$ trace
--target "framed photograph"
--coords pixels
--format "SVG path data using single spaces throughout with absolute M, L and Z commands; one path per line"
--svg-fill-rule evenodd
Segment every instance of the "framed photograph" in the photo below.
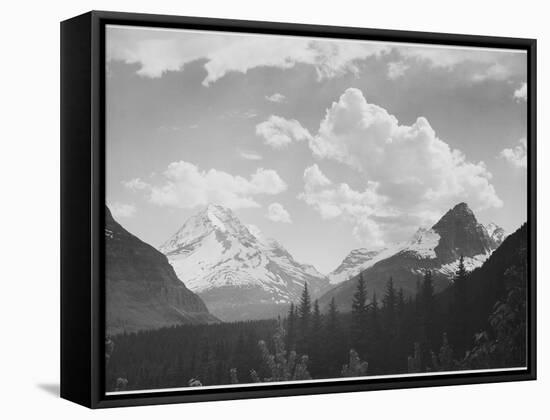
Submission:
M 90 12 L 61 23 L 61 253 L 61 396 L 91 408 L 525 380 L 536 379 L 536 140 L 536 40 L 105 12 Z

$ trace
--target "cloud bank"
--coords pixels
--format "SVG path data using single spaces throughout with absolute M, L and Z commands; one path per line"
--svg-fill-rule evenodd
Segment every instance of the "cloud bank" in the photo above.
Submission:
M 341 76 L 346 73 L 355 73 L 359 71 L 360 61 L 373 57 L 380 58 L 394 52 L 401 58 L 390 66 L 388 76 L 392 78 L 400 77 L 407 68 L 416 63 L 427 63 L 430 67 L 451 70 L 465 63 L 471 67 L 467 73 L 470 81 L 503 80 L 524 72 L 524 61 L 518 53 L 467 48 L 440 48 L 436 47 L 372 42 L 360 42 L 284 36 L 255 35 L 175 30 L 161 30 L 149 28 L 135 28 L 107 26 L 107 62 L 118 61 L 138 65 L 137 74 L 144 77 L 157 78 L 170 71 L 180 71 L 191 62 L 202 60 L 206 75 L 202 82 L 203 86 L 209 86 L 233 71 L 244 74 L 253 69 L 263 67 L 286 69 L 292 68 L 299 64 L 313 65 L 318 80 Z
M 129 28 L 110 26 L 108 30 L 107 43 L 107 61 L 119 61 L 139 65 L 138 74 L 145 77 L 157 78 L 169 71 L 180 71 L 186 64 L 199 60 L 205 60 L 204 67 L 207 74 L 202 83 L 207 86 L 215 82 L 231 72 L 245 73 L 254 68 L 267 66 L 285 69 L 291 68 L 298 64 L 308 64 L 314 66 L 319 80 L 357 71 L 356 60 L 380 54 L 388 50 L 388 47 L 381 44 L 325 40 L 321 41 L 311 38 L 247 35 L 241 34 L 189 31 L 171 31 L 142 28 Z
M 324 218 L 340 217 L 354 224 L 354 233 L 366 243 L 373 245 L 381 244 L 404 232 L 411 225 L 416 226 L 430 223 L 459 201 L 466 201 L 475 211 L 503 205 L 491 182 L 492 176 L 483 162 L 470 162 L 462 152 L 452 148 L 438 137 L 426 118 L 420 117 L 411 125 L 403 125 L 383 107 L 368 103 L 360 90 L 350 87 L 328 109 L 316 135 L 311 137 L 308 143 L 314 155 L 321 160 L 333 160 L 354 169 L 364 181 L 366 187 L 361 191 L 354 190 L 346 183 L 335 184 L 315 165 L 304 171 L 304 192 L 299 196 Z
M 168 207 L 188 209 L 213 203 L 220 204 L 235 209 L 241 208 L 260 207 L 259 203 L 255 200 L 255 196 L 279 194 L 287 189 L 287 185 L 275 170 L 259 168 L 248 178 L 213 169 L 206 171 L 201 170 L 194 164 L 184 161 L 172 162 L 162 174 L 162 181 L 158 184 L 147 184 L 147 192 L 149 201 L 154 204 Z M 132 183 L 128 183 L 127 188 L 131 188 Z
M 501 151 L 500 156 L 510 163 L 514 167 L 523 169 L 527 168 L 527 145 L 526 138 L 519 139 L 519 143 L 521 143 L 513 148 L 507 148 Z

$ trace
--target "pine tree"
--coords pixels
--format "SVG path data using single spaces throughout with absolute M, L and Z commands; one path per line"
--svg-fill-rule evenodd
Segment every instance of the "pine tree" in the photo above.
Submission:
M 385 330 L 388 334 L 393 335 L 395 327 L 397 299 L 395 291 L 393 284 L 393 279 L 390 277 L 389 281 L 387 282 L 385 294 L 383 300 L 383 306 L 384 326 Z
M 352 314 L 354 313 L 360 315 L 366 314 L 367 308 L 367 293 L 365 284 L 362 272 L 359 278 L 357 284 L 356 290 L 353 296 L 352 305 Z
M 296 314 L 295 307 L 294 303 L 291 303 L 287 317 L 287 333 L 285 338 L 287 351 L 290 351 L 294 349 L 296 338 Z
M 381 320 L 378 300 L 376 292 L 373 292 L 371 302 L 368 307 L 367 318 L 367 334 L 366 338 L 367 344 L 367 349 L 365 357 L 369 362 L 371 366 L 371 372 L 374 374 L 382 373 L 386 357 L 383 346 L 383 337 L 380 322 Z
M 433 283 L 432 274 L 430 270 L 426 270 L 424 277 L 424 280 L 422 284 L 421 291 L 421 302 L 425 315 L 428 316 L 432 315 L 434 302 L 434 288 Z
M 328 309 L 325 325 L 324 344 L 325 352 L 323 365 L 328 376 L 333 376 L 338 374 L 337 365 L 334 363 L 339 359 L 342 340 L 342 335 L 340 329 L 339 314 L 334 296 L 332 297 Z
M 467 299 L 468 301 L 468 293 L 466 289 L 467 273 L 464 263 L 464 259 L 462 255 L 460 258 L 458 267 L 454 277 L 453 294 L 453 300 L 450 307 L 450 338 L 452 343 L 461 351 L 463 351 L 470 346 L 470 338 L 468 332 L 468 326 L 469 316 Z
M 431 349 L 435 347 L 437 336 L 436 338 L 435 323 L 435 309 L 434 290 L 431 270 L 426 270 L 421 288 L 420 304 L 421 306 L 421 317 L 420 321 L 421 329 L 420 343 L 423 351 L 422 356 L 422 362 L 431 362 Z M 423 369 L 428 368 L 423 365 Z
M 307 283 L 305 283 L 301 298 L 300 303 L 298 310 L 299 322 L 299 335 L 297 338 L 297 348 L 299 352 L 304 353 L 308 352 L 309 348 L 311 323 L 311 298 L 308 289 Z
M 357 282 L 357 287 L 352 299 L 352 324 L 351 337 L 352 345 L 356 347 L 355 350 L 363 354 L 366 350 L 366 339 L 367 317 L 367 293 L 362 272 Z
M 466 277 L 467 273 L 464 263 L 464 258 L 462 254 L 459 260 L 459 265 L 457 271 L 455 275 L 455 283 L 459 284 L 463 284 Z
M 373 292 L 373 295 L 372 300 L 370 306 L 372 318 L 377 322 L 378 322 L 378 318 L 379 306 L 377 297 L 376 292 Z
M 396 314 L 399 319 L 402 319 L 404 315 L 405 309 L 405 305 L 406 305 L 405 301 L 403 288 L 401 287 L 397 295 Z
M 381 364 L 380 368 L 387 372 L 395 366 L 396 355 L 398 350 L 396 341 L 397 339 L 397 317 L 396 313 L 397 309 L 397 294 L 394 287 L 391 276 L 387 283 L 382 303 L 382 318 L 381 323 L 382 327 L 378 339 L 378 345 L 381 355 L 386 355 L 378 360 Z
M 322 343 L 322 320 L 318 300 L 314 301 L 310 334 L 307 353 L 311 358 L 311 371 L 314 375 L 318 375 L 319 371 L 323 369 L 322 360 L 322 356 L 323 350 L 321 345 Z
M 314 300 L 314 304 L 312 322 L 312 327 L 313 335 L 319 337 L 322 327 L 322 323 L 320 310 L 318 300 Z
M 333 296 L 330 302 L 328 311 L 327 328 L 328 331 L 337 331 L 338 329 L 338 314 L 339 314 L 336 303 L 334 298 Z
M 299 311 L 300 322 L 301 322 L 302 333 L 306 333 L 309 328 L 310 319 L 311 315 L 311 298 L 308 289 L 307 283 L 305 283 L 300 302 Z

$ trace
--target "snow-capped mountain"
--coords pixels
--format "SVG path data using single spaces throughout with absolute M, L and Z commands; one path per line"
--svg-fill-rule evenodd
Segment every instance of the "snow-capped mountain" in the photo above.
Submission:
M 191 290 L 201 296 L 212 313 L 224 320 L 235 320 L 271 317 L 285 310 L 288 304 L 298 299 L 306 281 L 313 296 L 319 295 L 327 289 L 329 280 L 312 266 L 297 262 L 287 250 L 276 241 L 264 238 L 256 228 L 248 227 L 241 223 L 231 210 L 218 205 L 209 205 L 202 211 L 189 218 L 179 230 L 158 249 L 167 256 L 177 275 Z
M 335 285 L 350 279 L 365 270 L 379 262 L 401 252 L 406 252 L 415 255 L 419 258 L 435 258 L 435 250 L 440 238 L 437 232 L 432 229 L 419 228 L 415 234 L 407 241 L 389 246 L 378 250 L 369 250 L 365 248 L 356 249 L 351 251 L 337 268 L 328 275 L 331 284 Z
M 351 251 L 344 259 L 339 266 L 328 275 L 331 284 L 335 285 L 347 280 L 356 275 L 373 264 L 377 259 L 376 257 L 386 250 L 385 249 L 375 250 L 370 250 L 366 248 L 360 248 Z
M 348 309 L 359 273 L 363 273 L 370 294 L 376 292 L 380 297 L 384 292 L 385 284 L 391 276 L 396 287 L 402 287 L 406 295 L 414 293 L 417 280 L 427 268 L 433 272 L 435 288 L 440 290 L 449 285 L 458 266 L 459 257 L 463 256 L 466 268 L 470 270 L 480 266 L 502 242 L 506 236 L 503 229 L 492 223 L 486 226 L 481 225 L 466 203 L 460 203 L 450 210 L 430 229 L 421 228 L 407 241 L 387 247 L 379 251 L 369 251 L 362 249 L 352 251 L 329 276 L 331 283 L 337 285 L 321 298 L 321 303 L 327 304 L 333 296 L 343 310 Z

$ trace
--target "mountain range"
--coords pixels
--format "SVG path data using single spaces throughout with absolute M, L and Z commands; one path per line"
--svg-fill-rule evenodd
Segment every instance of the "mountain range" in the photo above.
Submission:
M 444 289 L 451 283 L 461 255 L 468 270 L 481 266 L 506 237 L 504 230 L 493 223 L 485 226 L 479 223 L 467 203 L 460 203 L 450 210 L 429 229 L 421 228 L 407 241 L 375 250 L 363 248 L 352 250 L 337 268 L 327 275 L 320 273 L 311 265 L 299 262 L 277 241 L 264 237 L 256 227 L 244 225 L 230 209 L 217 205 L 209 205 L 185 221 L 181 228 L 157 250 L 130 233 L 114 220 L 107 207 L 105 218 L 107 330 L 109 334 L 150 329 L 177 324 L 228 321 L 271 318 L 286 312 L 289 304 L 298 302 L 306 283 L 313 299 L 317 298 L 324 309 L 333 298 L 340 310 L 348 312 L 359 274 L 365 278 L 370 300 L 374 294 L 382 296 L 388 280 L 392 277 L 395 288 L 402 288 L 406 296 L 415 294 L 417 282 L 426 270 L 432 270 L 436 292 Z
M 382 298 L 388 280 L 392 278 L 395 288 L 402 288 L 406 297 L 416 292 L 416 284 L 426 270 L 432 271 L 436 291 L 441 291 L 450 284 L 458 266 L 459 258 L 463 257 L 466 268 L 470 271 L 480 266 L 502 242 L 506 235 L 503 229 L 492 223 L 486 226 L 480 224 L 466 203 L 460 203 L 444 214 L 440 220 L 429 229 L 419 229 L 410 240 L 376 251 L 361 249 L 352 251 L 342 262 L 340 266 L 329 275 L 330 280 L 335 286 L 320 298 L 321 306 L 326 306 L 333 297 L 340 310 L 349 310 L 359 275 L 363 275 L 370 298 L 375 294 Z
M 106 206 L 104 235 L 105 243 L 106 328 L 109 335 L 125 332 L 132 332 L 176 325 L 220 322 L 208 310 L 201 298 L 187 288 L 178 278 L 165 256 L 157 250 L 130 233 L 114 220 L 110 211 Z
M 377 250 L 361 249 L 353 250 L 336 269 L 327 275 L 320 273 L 311 265 L 298 262 L 279 242 L 264 237 L 257 228 L 243 224 L 230 209 L 217 205 L 210 205 L 185 221 L 182 227 L 159 248 L 168 258 L 180 280 L 201 297 L 214 315 L 225 321 L 268 318 L 284 313 L 291 302 L 298 302 L 306 282 L 313 298 L 318 298 L 323 307 L 334 297 L 341 310 L 349 310 L 358 275 L 363 272 L 371 298 L 374 292 L 382 297 L 387 280 L 392 277 L 396 288 L 402 288 L 406 296 L 415 293 L 417 281 L 427 269 L 432 270 L 436 291 L 442 290 L 451 283 L 460 257 L 464 257 L 466 268 L 471 270 L 481 265 L 500 244 L 506 235 L 502 228 L 493 223 L 486 226 L 480 224 L 466 203 L 460 203 L 450 210 L 430 229 L 420 228 L 409 240 Z
M 212 204 L 188 219 L 178 231 L 158 249 L 167 256 L 177 275 L 189 288 L 203 299 L 212 313 L 224 321 L 271 318 L 285 311 L 290 303 L 298 301 L 306 282 L 313 297 L 319 296 L 330 287 L 328 278 L 310 265 L 297 262 L 289 252 L 278 242 L 264 237 L 257 229 L 243 224 L 230 209 Z

